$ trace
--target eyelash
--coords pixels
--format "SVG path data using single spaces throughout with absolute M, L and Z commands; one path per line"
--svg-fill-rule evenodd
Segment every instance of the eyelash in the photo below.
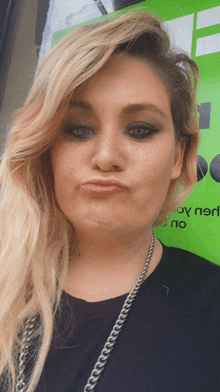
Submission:
M 127 134 L 132 138 L 136 140 L 142 140 L 148 138 L 153 134 L 158 133 L 160 130 L 154 126 L 150 124 L 141 123 L 133 124 L 128 126 L 126 132 L 125 130 L 125 134 Z M 88 134 L 83 136 L 78 134 L 79 135 L 74 134 L 74 131 L 78 130 L 79 132 L 80 128 L 82 130 L 93 131 L 95 130 L 86 124 L 70 124 L 65 127 L 64 131 L 66 134 L 71 135 L 78 139 L 85 140 L 89 138 Z M 128 131 L 136 129 L 136 130 L 138 130 L 137 129 L 145 131 L 143 135 L 143 133 L 135 136 L 129 135 Z

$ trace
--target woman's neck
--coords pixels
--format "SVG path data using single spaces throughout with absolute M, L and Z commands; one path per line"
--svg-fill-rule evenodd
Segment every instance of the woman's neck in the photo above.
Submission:
M 140 236 L 132 237 L 127 237 L 127 241 L 121 241 L 118 239 L 104 239 L 90 238 L 86 237 L 86 241 L 84 241 L 82 235 L 76 245 L 73 256 L 70 263 L 68 272 L 63 289 L 69 294 L 75 297 L 91 302 L 96 302 L 120 296 L 131 291 L 144 266 L 148 256 L 152 236 L 152 232 Z M 152 273 L 159 263 L 162 257 L 163 249 L 161 244 L 156 238 L 154 251 L 146 278 Z

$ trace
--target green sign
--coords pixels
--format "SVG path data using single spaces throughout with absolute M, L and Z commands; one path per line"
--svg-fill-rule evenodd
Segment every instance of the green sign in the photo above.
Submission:
M 199 151 L 200 163 L 203 173 L 200 180 L 185 203 L 174 212 L 167 224 L 155 229 L 156 236 L 166 245 L 177 247 L 190 251 L 220 265 L 220 102 L 220 10 L 219 1 L 215 0 L 197 1 L 181 0 L 177 2 L 164 4 L 164 0 L 148 0 L 133 6 L 129 7 L 109 15 L 114 16 L 128 12 L 133 9 L 139 10 L 144 9 L 164 21 L 170 32 L 171 42 L 188 52 L 197 63 L 200 70 L 200 83 L 198 93 L 198 106 L 201 136 Z M 52 46 L 69 33 L 83 25 L 100 21 L 110 16 L 106 15 L 82 24 L 57 32 L 53 34 Z

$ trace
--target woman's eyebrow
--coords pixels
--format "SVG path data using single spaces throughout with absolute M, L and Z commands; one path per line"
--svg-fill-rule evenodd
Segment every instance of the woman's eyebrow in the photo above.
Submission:
M 145 110 L 154 112 L 161 115 L 163 118 L 167 117 L 165 113 L 159 108 L 155 105 L 151 103 L 142 104 L 136 103 L 132 104 L 130 104 L 126 106 L 122 109 L 122 113 L 126 114 L 130 114 L 137 113 L 137 112 Z M 71 101 L 69 105 L 72 108 L 82 108 L 91 111 L 93 110 L 93 108 L 91 104 L 85 101 L 73 100 L 75 101 Z
M 93 110 L 92 105 L 87 102 L 83 101 L 75 100 L 74 101 L 70 101 L 69 106 L 71 108 L 83 108 L 89 110 Z
M 142 104 L 138 104 L 138 103 L 136 104 L 131 104 L 127 106 L 123 109 L 123 112 L 127 114 L 129 113 L 130 114 L 145 110 L 154 112 L 161 115 L 162 117 L 166 117 L 166 114 L 160 109 L 155 105 L 150 103 Z

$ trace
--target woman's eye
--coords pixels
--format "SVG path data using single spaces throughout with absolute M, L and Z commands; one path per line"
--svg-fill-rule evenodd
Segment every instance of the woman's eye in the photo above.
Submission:
M 159 129 L 154 126 L 150 124 L 134 124 L 136 125 L 131 125 L 127 127 L 127 129 L 126 133 L 129 134 L 130 137 L 137 139 L 142 139 L 146 138 L 155 133 L 159 132 Z
M 130 137 L 134 139 L 144 139 L 148 138 L 153 134 L 159 132 L 159 129 L 154 126 L 150 124 L 146 124 L 140 123 L 142 124 L 132 124 L 128 126 L 125 132 Z M 94 138 L 94 129 L 90 126 L 86 124 L 69 124 L 64 128 L 64 132 L 68 135 L 72 136 L 77 139 L 82 139 L 82 140 Z
M 90 138 L 93 136 L 92 133 L 93 129 L 87 125 L 79 124 L 69 124 L 64 128 L 64 132 L 69 135 L 71 135 L 79 139 L 83 139 Z

